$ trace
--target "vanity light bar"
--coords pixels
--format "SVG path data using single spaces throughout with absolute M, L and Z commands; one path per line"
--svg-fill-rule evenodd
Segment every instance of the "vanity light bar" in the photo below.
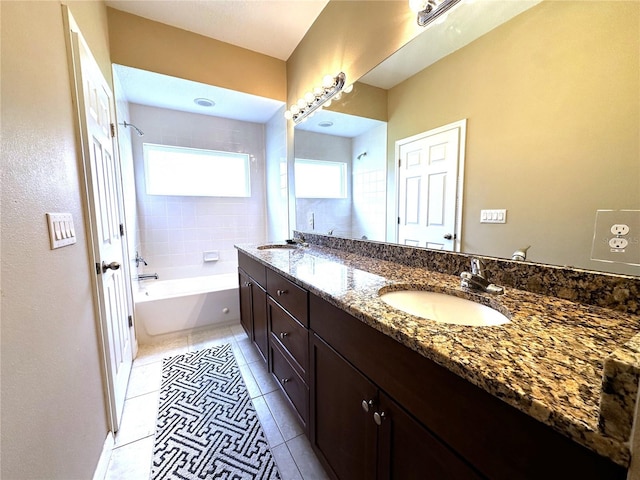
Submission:
M 410 5 L 417 13 L 417 21 L 418 25 L 424 27 L 449 10 L 454 6 L 460 2 L 460 0 L 421 0 L 423 1 L 410 0 Z M 420 5 L 417 8 L 415 4 Z
M 316 110 L 324 106 L 329 106 L 332 99 L 339 99 L 342 92 L 348 93 L 352 90 L 352 86 L 345 88 L 346 77 L 345 73 L 341 72 L 334 77 L 328 75 L 324 77 L 321 87 L 316 87 L 313 92 L 306 93 L 304 97 L 300 99 L 287 110 L 284 115 L 286 119 L 292 119 L 295 124 L 299 124 Z

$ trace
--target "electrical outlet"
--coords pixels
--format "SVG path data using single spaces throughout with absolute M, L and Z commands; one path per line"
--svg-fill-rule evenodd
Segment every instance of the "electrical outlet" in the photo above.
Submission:
M 630 229 L 628 225 L 624 224 L 614 224 L 611 228 L 611 233 L 615 235 L 624 235 L 622 236 L 629 234 Z
M 592 247 L 591 260 L 606 262 L 622 263 L 630 265 L 640 265 L 640 210 L 597 210 Z
M 613 249 L 623 249 L 627 247 L 629 243 L 627 239 L 615 237 L 609 240 L 609 246 Z

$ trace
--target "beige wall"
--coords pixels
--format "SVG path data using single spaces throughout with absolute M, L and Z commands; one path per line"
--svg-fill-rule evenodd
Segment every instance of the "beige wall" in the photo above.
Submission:
M 113 63 L 141 69 L 242 92 L 283 101 L 285 100 L 286 66 L 284 61 L 206 37 L 124 12 L 108 8 L 108 16 L 111 59 Z
M 638 275 L 637 268 L 590 261 L 590 255 L 596 209 L 640 209 L 640 64 L 640 2 L 543 2 L 389 91 L 389 158 L 393 158 L 393 147 L 396 140 L 465 118 L 467 126 L 463 231 L 463 251 L 506 257 L 519 247 L 530 245 L 529 258 L 534 261 Z M 480 210 L 484 208 L 508 208 L 507 225 L 479 224 Z
M 1 1 L 1 8 L 2 240 L 1 411 L 1 477 L 8 479 L 88 479 L 93 475 L 107 432 L 106 414 L 85 231 L 72 103 L 61 4 L 53 1 Z M 103 68 L 109 65 L 104 5 L 97 2 L 72 2 L 71 7 L 82 29 L 87 31 L 90 44 Z M 72 212 L 78 238 L 77 244 L 50 251 L 45 212 Z
M 346 75 L 348 85 L 354 82 L 416 35 L 422 31 L 417 25 L 414 14 L 410 10 L 406 1 L 353 1 L 331 0 L 287 61 L 287 103 L 289 105 L 321 83 L 323 76 L 343 71 Z

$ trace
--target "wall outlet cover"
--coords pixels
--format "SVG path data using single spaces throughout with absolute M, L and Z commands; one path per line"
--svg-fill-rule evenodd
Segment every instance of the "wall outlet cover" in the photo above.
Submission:
M 621 263 L 640 266 L 640 210 L 597 210 L 592 247 L 591 260 L 615 263 Z

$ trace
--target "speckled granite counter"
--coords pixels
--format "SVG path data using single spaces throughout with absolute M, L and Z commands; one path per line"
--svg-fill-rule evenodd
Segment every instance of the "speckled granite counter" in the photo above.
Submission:
M 279 272 L 291 280 L 371 326 L 581 444 L 627 467 L 630 461 L 629 440 L 640 372 L 640 316 L 507 288 L 504 295 L 497 296 L 463 291 L 459 277 L 314 245 L 308 247 L 259 249 L 254 245 L 238 245 L 236 248 Z M 473 327 L 440 323 L 411 316 L 389 306 L 379 298 L 378 291 L 382 288 L 394 289 L 408 287 L 443 292 L 475 300 L 493 307 L 510 317 L 511 322 L 502 326 Z

